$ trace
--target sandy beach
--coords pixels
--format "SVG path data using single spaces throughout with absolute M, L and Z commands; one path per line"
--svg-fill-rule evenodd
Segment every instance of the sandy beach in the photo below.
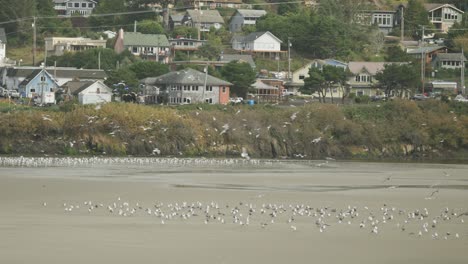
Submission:
M 136 164 L 30 167 L 0 167 L 0 263 L 270 263 L 468 263 L 468 231 L 468 199 L 468 165 L 368 163 L 329 161 L 331 162 L 283 162 L 254 165 L 244 164 L 237 166 Z

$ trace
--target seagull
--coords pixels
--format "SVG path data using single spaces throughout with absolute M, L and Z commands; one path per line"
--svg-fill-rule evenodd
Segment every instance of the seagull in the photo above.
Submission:
M 155 148 L 154 150 L 153 148 L 152 154 L 155 155 L 155 154 L 160 155 L 161 152 L 159 148 Z
M 298 112 L 294 112 L 290 117 L 291 121 L 294 121 L 297 117 Z
M 44 115 L 42 116 L 43 120 L 48 121 L 52 121 L 52 120 L 49 115 Z
M 440 189 L 438 189 L 434 191 L 427 197 L 425 198 L 428 199 L 433 199 L 434 197 L 433 196 L 440 191 L 438 190 Z
M 392 176 L 388 176 L 384 178 L 383 182 L 390 181 Z
M 249 160 L 250 160 L 250 158 L 247 152 L 245 147 L 243 147 L 242 150 L 241 157 L 246 159 Z
M 443 172 L 445 177 L 451 176 L 450 175 L 448 172 L 444 171 Z
M 316 144 L 320 142 L 321 141 L 321 137 L 319 137 L 314 139 L 310 142 Z

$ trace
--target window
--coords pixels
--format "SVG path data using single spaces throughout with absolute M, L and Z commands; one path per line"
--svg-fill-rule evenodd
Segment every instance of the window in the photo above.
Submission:
M 222 87 L 222 93 L 226 93 L 226 87 Z
M 97 88 L 96 93 L 99 94 L 100 94 L 100 88 Z
M 138 48 L 136 47 L 132 47 L 132 51 L 133 53 L 137 53 L 138 52 Z
M 84 8 L 88 7 L 87 6 L 87 3 L 82 3 L 81 7 Z
M 88 8 L 93 8 L 93 3 L 88 3 Z
M 40 80 L 42 81 L 40 82 L 45 82 L 46 80 L 45 76 L 41 76 Z
M 192 86 L 192 91 L 198 91 L 199 89 L 199 87 L 197 86 Z
M 300 73 L 299 78 L 300 80 L 304 80 L 305 79 L 305 75 L 301 74 Z
M 74 7 L 77 8 L 79 8 L 80 4 L 79 6 L 79 3 L 74 3 Z
M 188 91 L 189 90 L 189 86 L 185 85 L 184 84 L 183 89 L 184 91 Z
M 206 86 L 206 91 L 213 91 L 213 87 L 211 86 Z
M 35 93 L 36 92 L 35 88 L 31 88 L 30 91 L 31 93 Z
M 186 103 L 190 104 L 191 102 L 191 98 L 183 98 L 183 103 Z
M 212 104 L 213 103 L 213 99 L 211 98 L 207 98 L 206 97 L 205 102 L 208 103 Z

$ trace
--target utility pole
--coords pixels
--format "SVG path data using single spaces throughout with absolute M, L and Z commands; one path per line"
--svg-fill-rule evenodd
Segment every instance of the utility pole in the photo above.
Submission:
M 425 72 L 425 65 L 426 61 L 425 59 L 424 42 L 424 38 L 425 26 L 422 26 L 422 33 L 420 49 L 421 47 L 421 74 L 422 90 L 422 94 L 424 94 L 424 90 Z
M 134 24 L 134 32 L 137 32 L 137 22 L 135 19 Z
M 200 16 L 201 12 L 200 7 L 200 1 L 198 1 L 198 7 L 197 5 L 198 9 L 197 7 L 198 11 L 198 12 L 197 16 L 198 14 L 197 20 L 198 18 L 198 25 L 197 30 L 198 28 L 197 32 L 198 36 L 198 40 L 201 40 L 201 25 Z
M 205 73 L 204 85 L 202 93 L 202 103 L 205 103 L 205 92 L 207 84 L 208 68 L 208 63 L 207 63 L 204 69 Z
M 99 50 L 98 57 L 98 68 L 100 71 L 101 67 L 101 53 Z
M 461 91 L 464 96 L 466 94 L 465 87 L 465 68 L 464 51 L 462 47 L 461 56 Z
M 399 41 L 404 41 L 404 7 L 402 4 L 401 9 L 401 40 Z
M 291 80 L 291 67 L 290 63 L 291 65 L 290 50 L 291 45 L 290 41 L 290 37 L 288 37 L 288 79 Z
M 32 23 L 33 31 L 33 60 L 32 62 L 34 67 L 35 63 L 36 55 L 36 18 L 34 15 L 33 20 L 33 25 Z

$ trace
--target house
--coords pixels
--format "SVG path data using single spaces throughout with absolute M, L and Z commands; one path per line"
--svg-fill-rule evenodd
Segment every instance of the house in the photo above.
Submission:
M 255 25 L 257 20 L 261 17 L 267 14 L 265 10 L 242 9 L 238 9 L 234 15 L 232 17 L 229 26 L 229 30 L 232 32 L 238 32 L 242 31 L 242 27 L 250 25 Z
M 428 3 L 423 5 L 428 13 L 429 20 L 434 26 L 438 30 L 442 33 L 447 33 L 451 26 L 456 22 L 461 23 L 464 12 L 453 5 L 449 4 L 437 3 Z M 406 10 L 406 4 L 400 4 L 397 8 L 396 15 L 395 19 L 396 25 L 401 25 L 402 9 L 404 14 Z
M 0 28 L 0 65 L 2 65 L 6 58 L 6 49 L 7 39 L 6 34 L 4 28 Z
M 419 46 L 421 47 L 408 48 L 406 51 L 407 54 L 417 59 L 422 59 L 420 58 L 425 57 L 426 64 L 430 64 L 431 63 L 434 56 L 439 53 L 447 53 L 447 48 L 443 46 Z
M 104 80 L 108 77 L 104 70 L 92 69 L 80 69 L 69 67 L 46 67 L 45 69 L 54 79 L 56 83 L 60 86 L 69 81 L 76 79 L 83 80 L 81 81 L 90 80 Z M 4 67 L 0 69 L 0 85 L 4 87 L 8 88 L 8 90 L 18 89 L 21 82 L 27 78 L 35 71 L 42 69 L 42 67 Z
M 125 50 L 129 50 L 133 54 L 147 60 L 152 60 L 163 63 L 168 63 L 170 54 L 170 47 L 169 42 L 165 34 L 144 34 L 137 32 L 124 32 L 123 29 L 120 29 L 114 46 L 115 53 L 120 53 Z
M 395 25 L 395 20 L 396 10 L 372 10 L 370 11 L 365 11 L 359 14 L 358 19 L 360 24 L 369 25 L 375 25 L 378 27 L 379 31 L 383 33 L 384 35 L 388 35 L 392 30 Z
M 190 68 L 184 69 L 184 70 L 172 72 L 156 77 L 146 78 L 140 81 L 144 86 L 145 102 L 175 104 L 205 103 L 216 104 L 227 104 L 229 101 L 229 94 L 232 84 L 228 82 Z
M 98 5 L 97 1 L 91 0 L 53 0 L 54 4 L 54 8 L 59 16 L 65 16 L 69 17 L 76 14 L 86 17 L 92 14 L 93 9 Z
M 194 51 L 198 50 L 198 48 L 204 45 L 207 41 L 205 40 L 200 40 L 191 38 L 179 37 L 177 38 L 167 40 L 169 41 L 169 43 L 170 47 L 174 50 L 179 51 Z
M 291 80 L 286 84 L 288 92 L 293 93 L 297 93 L 299 89 L 303 87 L 305 78 L 309 77 L 309 70 L 313 67 L 321 69 L 326 65 L 331 66 L 343 68 L 344 71 L 348 67 L 346 63 L 337 60 L 331 59 L 327 59 L 323 60 L 319 59 L 315 59 L 295 71 L 291 75 Z
M 435 26 L 435 28 L 440 30 L 445 33 L 452 27 L 455 22 L 461 23 L 462 21 L 463 11 L 450 4 L 443 4 L 431 3 L 429 4 L 425 4 L 424 6 L 428 12 L 429 19 L 431 23 Z
M 220 14 L 217 10 L 187 10 L 182 20 L 182 25 L 194 28 L 199 28 L 201 32 L 206 32 L 210 31 L 210 28 L 220 29 L 224 24 L 224 20 Z
M 58 90 L 59 86 L 55 80 L 55 79 L 46 69 L 42 68 L 43 69 L 36 69 L 21 82 L 18 86 L 18 90 L 22 97 L 35 98 L 37 97 L 40 98 L 48 97 L 53 96 L 55 101 L 55 97 L 52 95 Z
M 260 103 L 263 102 L 278 102 L 280 98 L 281 93 L 281 89 L 272 85 L 266 83 L 262 80 L 261 79 L 257 79 L 255 83 L 251 85 L 253 86 L 251 87 L 255 89 L 255 93 L 251 95 L 254 98 Z
M 184 17 L 184 14 L 174 14 L 169 16 L 169 26 L 170 30 L 174 30 L 175 27 L 180 26 L 182 25 L 182 21 Z
M 248 35 L 244 36 L 234 36 L 231 41 L 233 50 L 252 52 L 268 52 L 279 53 L 281 50 L 281 45 L 282 41 L 275 36 L 269 31 L 263 32 L 254 32 Z
M 454 69 L 460 69 L 465 61 L 467 60 L 463 53 L 437 53 L 432 60 L 432 64 L 433 68 Z
M 379 72 L 383 70 L 386 64 L 390 64 L 387 62 L 348 62 L 348 68 L 352 76 L 348 79 L 347 83 L 350 87 L 352 93 L 354 93 L 358 96 L 366 95 L 368 96 L 372 96 L 377 94 L 378 82 L 375 78 L 375 75 Z
M 80 37 L 76 38 L 60 37 L 48 37 L 44 38 L 45 44 L 45 48 L 48 56 L 60 56 L 67 52 L 77 52 L 97 48 L 106 48 L 106 40 L 102 39 L 97 40 L 93 40 L 89 38 L 84 38 Z
M 429 83 L 428 88 L 432 89 L 432 93 L 440 95 L 441 94 L 457 94 L 458 92 L 458 86 L 457 82 L 449 81 L 443 81 L 437 80 Z
M 239 7 L 246 5 L 244 4 L 243 4 L 242 0 L 199 0 L 201 1 L 195 0 L 185 0 L 181 2 L 183 2 L 183 6 L 190 6 L 199 8 L 206 7 L 210 9 L 221 8 L 241 8 Z
M 254 70 L 256 67 L 256 65 L 252 57 L 252 55 L 246 54 L 224 54 L 224 53 L 219 56 L 218 61 L 228 63 L 234 61 L 240 62 L 244 62 L 249 63 L 249 64 Z
M 112 98 L 112 89 L 110 88 L 101 81 L 84 81 L 74 80 L 66 83 L 61 87 L 63 91 L 63 96 L 65 100 L 69 100 L 77 97 L 79 103 L 83 105 L 86 104 L 99 104 L 111 102 Z

